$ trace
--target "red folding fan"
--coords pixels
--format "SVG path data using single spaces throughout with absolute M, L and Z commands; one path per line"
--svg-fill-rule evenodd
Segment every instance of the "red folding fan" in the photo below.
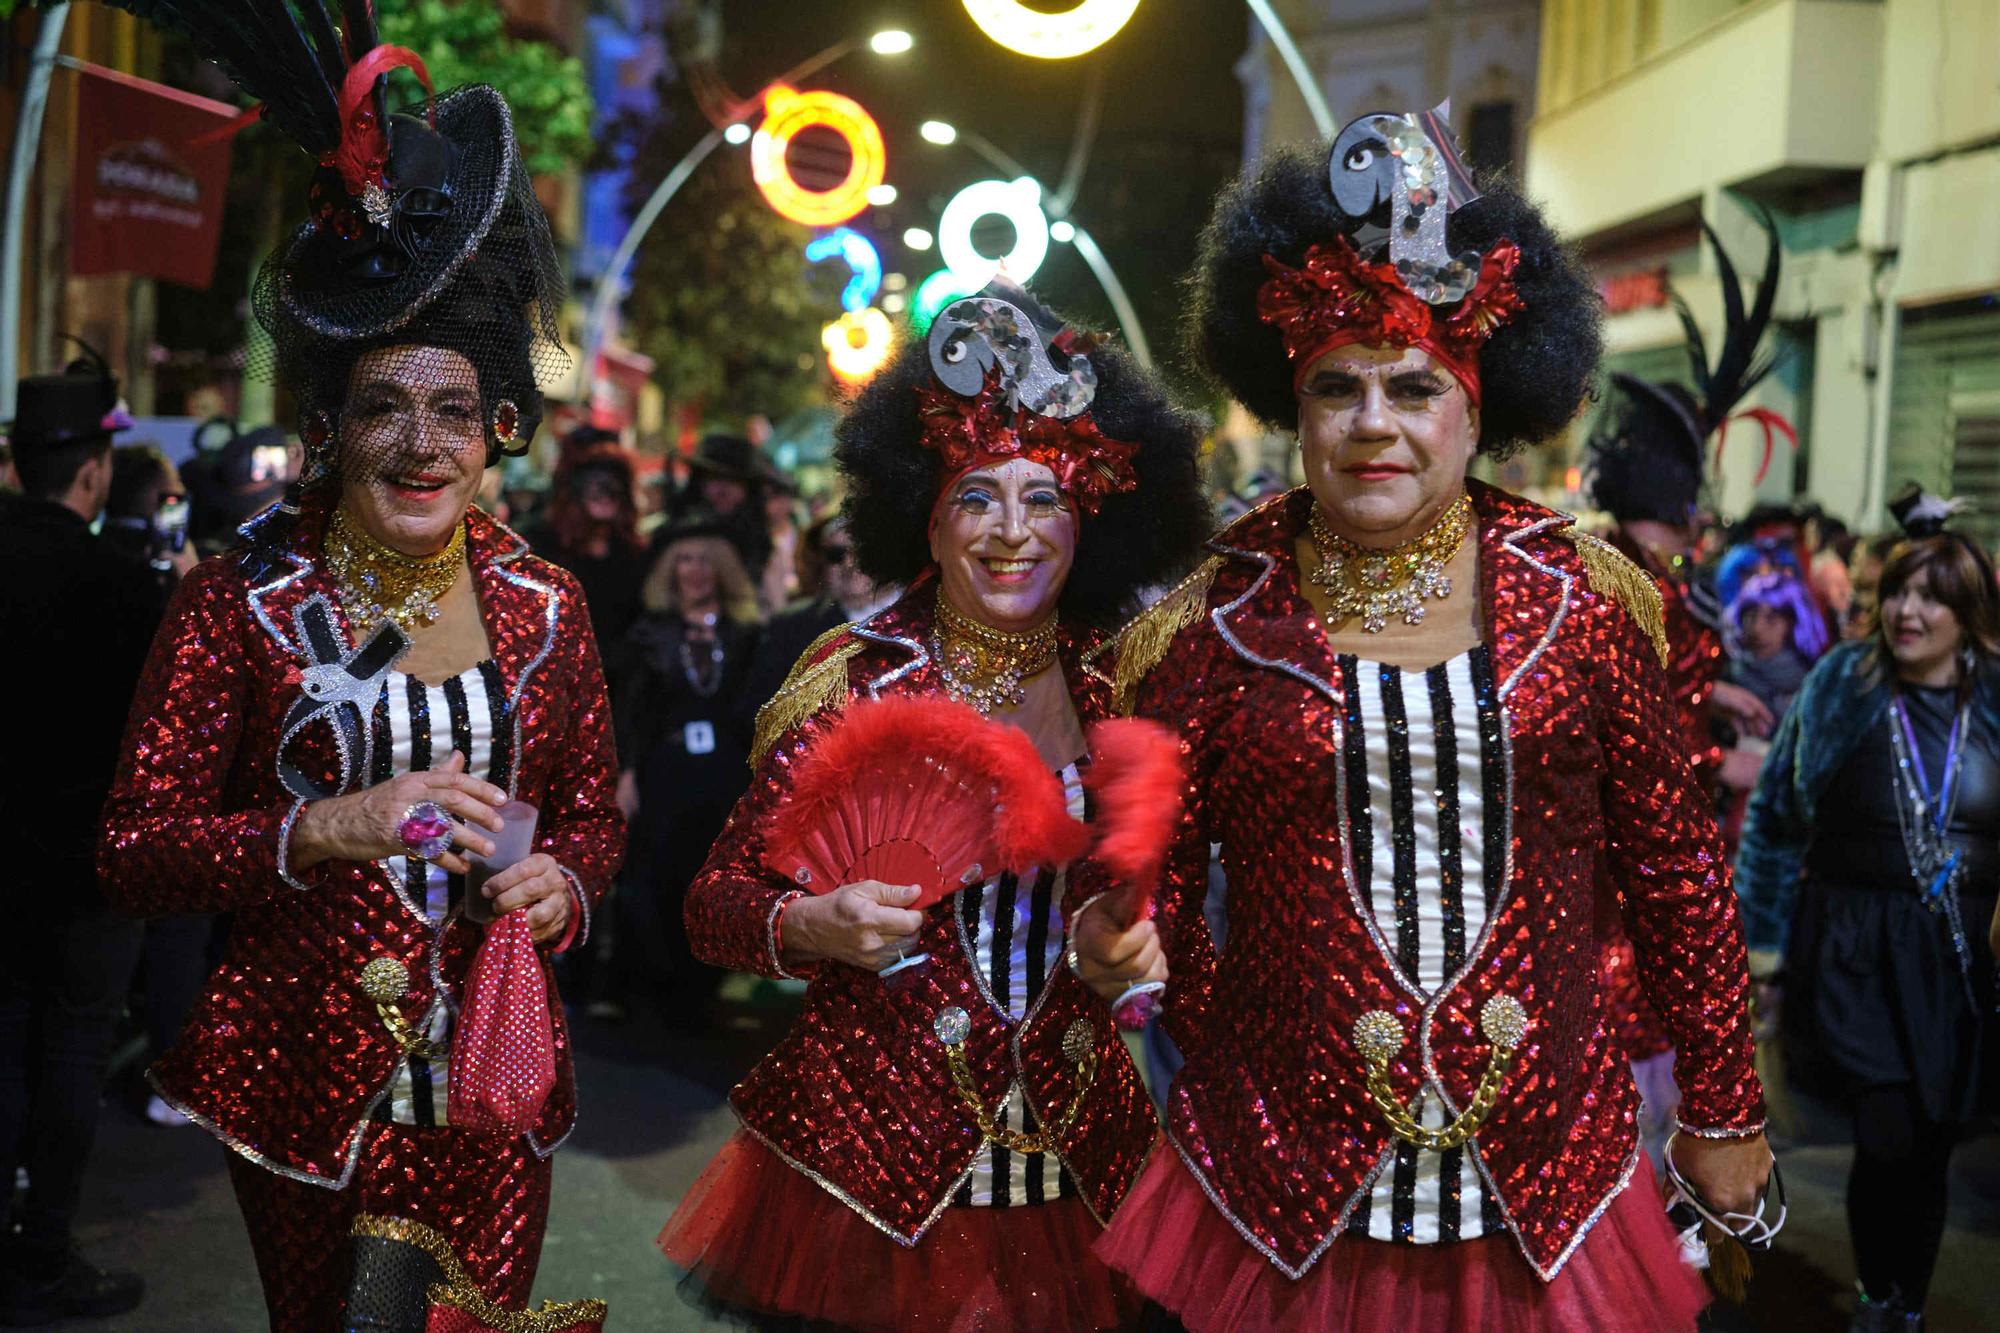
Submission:
M 1091 856 L 1108 870 L 1119 886 L 1103 909 L 1119 912 L 1127 927 L 1151 915 L 1153 898 L 1182 805 L 1183 770 L 1176 736 L 1164 726 L 1138 718 L 1098 722 L 1088 731 L 1092 761 L 1085 780 L 1096 798 L 1095 842 Z M 1132 985 L 1113 1002 L 1114 1017 L 1121 1029 L 1137 1031 L 1159 1012 L 1158 995 L 1166 989 L 1164 982 Z
M 766 863 L 794 884 L 820 895 L 862 880 L 920 887 L 919 911 L 970 885 L 1004 872 L 1065 863 L 1081 852 L 1088 840 L 1087 828 L 1070 816 L 1062 786 L 1025 732 L 987 720 L 972 708 L 946 698 L 891 698 L 855 703 L 799 758 L 791 793 L 770 819 Z

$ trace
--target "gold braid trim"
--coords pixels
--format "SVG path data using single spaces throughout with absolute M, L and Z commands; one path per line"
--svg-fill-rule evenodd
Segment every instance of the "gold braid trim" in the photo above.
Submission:
M 547 1301 L 533 1311 L 514 1311 L 496 1305 L 481 1292 L 443 1235 L 433 1228 L 410 1219 L 367 1214 L 357 1215 L 350 1234 L 411 1244 L 424 1251 L 444 1271 L 444 1281 L 430 1285 L 425 1297 L 432 1305 L 461 1309 L 500 1333 L 561 1333 L 579 1323 L 604 1321 L 609 1308 L 604 1300 L 590 1299 L 560 1303 Z
M 1607 541 L 1579 530 L 1572 524 L 1559 530 L 1555 534 L 1572 542 L 1576 547 L 1592 590 L 1601 595 L 1614 595 L 1653 642 L 1663 668 L 1670 663 L 1671 657 L 1664 622 L 1664 597 L 1652 576 Z
M 1094 677 L 1112 686 L 1114 711 L 1121 715 L 1131 713 L 1137 688 L 1166 655 L 1176 634 L 1201 620 L 1210 588 L 1223 563 L 1223 556 L 1210 556 L 1181 582 L 1126 625 L 1115 636 L 1087 654 L 1082 664 Z M 1099 655 L 1116 650 L 1114 673 L 1108 676 L 1094 665 Z
M 849 632 L 844 624 L 826 632 L 811 644 L 794 665 L 777 692 L 756 714 L 749 762 L 753 768 L 762 761 L 783 734 L 821 710 L 843 703 L 848 693 L 847 663 L 862 650 L 862 643 L 850 639 L 821 661 L 813 660 L 822 649 Z

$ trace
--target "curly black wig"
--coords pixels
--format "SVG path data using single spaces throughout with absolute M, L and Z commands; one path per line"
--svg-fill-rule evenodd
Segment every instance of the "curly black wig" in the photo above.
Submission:
M 1133 491 L 1105 496 L 1098 514 L 1081 516 L 1075 564 L 1058 602 L 1066 621 L 1113 629 L 1138 610 L 1142 589 L 1175 580 L 1191 565 L 1214 524 L 1196 461 L 1206 425 L 1199 416 L 1176 408 L 1157 379 L 1119 349 L 1102 343 L 1088 351 L 1098 379 L 1091 414 L 1104 435 L 1140 445 L 1133 462 L 1139 483 Z M 849 484 L 844 512 L 860 568 L 877 582 L 907 584 L 932 565 L 928 530 L 935 501 L 946 479 L 940 454 L 922 444 L 917 388 L 933 382 L 926 342 L 910 338 L 852 402 L 836 428 L 835 463 Z M 1004 294 L 1048 333 L 1063 326 L 1031 299 L 1014 289 Z
M 1296 430 L 1298 414 L 1293 375 L 1278 328 L 1263 323 L 1257 312 L 1257 292 L 1269 276 L 1262 259 L 1268 254 L 1290 267 L 1302 264 L 1308 247 L 1348 233 L 1355 224 L 1335 205 L 1328 177 L 1325 145 L 1281 148 L 1223 191 L 1200 240 L 1185 331 L 1188 352 L 1199 365 L 1256 416 L 1278 429 Z M 1526 307 L 1492 336 L 1479 353 L 1481 453 L 1498 459 L 1553 436 L 1569 423 L 1594 383 L 1601 355 L 1601 303 L 1592 280 L 1575 252 L 1558 238 L 1540 212 L 1503 176 L 1480 179 L 1481 196 L 1450 215 L 1447 234 L 1450 250 L 1485 252 L 1497 239 L 1510 238 L 1522 252 L 1514 280 Z
M 1700 405 L 1683 386 L 1616 374 L 1612 376 L 1613 399 L 1599 420 L 1584 453 L 1585 488 L 1593 504 L 1621 523 L 1644 520 L 1680 525 L 1690 522 L 1698 507 L 1703 483 L 1703 436 L 1699 422 Z

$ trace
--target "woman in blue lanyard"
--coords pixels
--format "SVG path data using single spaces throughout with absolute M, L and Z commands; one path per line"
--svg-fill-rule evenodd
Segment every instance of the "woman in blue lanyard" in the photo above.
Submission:
M 1956 505 L 1911 489 L 1890 506 L 1906 534 L 1883 568 L 1876 625 L 1866 639 L 1836 647 L 1809 675 L 1774 741 L 1749 808 L 1736 871 L 1754 970 L 1765 982 L 1783 981 L 1781 1039 L 1793 1086 L 1840 1098 L 1852 1114 L 1856 1151 L 1848 1195 L 1849 1220 L 1860 1280 L 1854 1329 L 1916 1329 L 1944 1227 L 1948 1158 L 1965 1125 L 2000 1106 L 2000 1027 L 1995 1020 L 1996 889 L 2000 889 L 2000 594 L 1987 552 L 1945 526 Z

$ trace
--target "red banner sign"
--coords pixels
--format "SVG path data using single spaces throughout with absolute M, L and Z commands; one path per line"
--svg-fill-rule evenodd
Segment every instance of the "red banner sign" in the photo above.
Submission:
M 1666 306 L 1670 299 L 1668 270 L 1663 266 L 1653 269 L 1619 274 L 1601 280 L 1599 286 L 1607 314 L 1618 314 L 1636 310 Z
M 82 75 L 74 164 L 70 270 L 77 276 L 122 272 L 144 274 L 196 288 L 207 288 L 213 275 L 229 172 L 231 137 L 215 133 L 237 115 L 233 106 L 100 67 L 73 65 Z

